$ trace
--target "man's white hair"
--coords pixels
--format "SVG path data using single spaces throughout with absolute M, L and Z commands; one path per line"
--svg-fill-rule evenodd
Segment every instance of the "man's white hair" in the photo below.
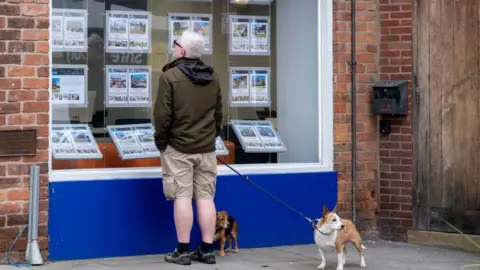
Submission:
M 202 55 L 204 51 L 205 44 L 204 37 L 201 35 L 195 32 L 190 30 L 187 30 L 183 32 L 181 37 L 178 42 L 184 49 L 186 53 L 186 57 L 191 58 L 200 58 Z

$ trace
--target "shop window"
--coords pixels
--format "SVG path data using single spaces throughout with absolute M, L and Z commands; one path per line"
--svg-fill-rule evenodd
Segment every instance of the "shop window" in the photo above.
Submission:
M 57 0 L 53 0 L 51 45 L 52 53 L 51 101 L 52 111 L 51 140 L 52 170 L 162 166 L 152 140 L 153 108 L 162 67 L 173 59 L 171 52 L 173 42 L 186 28 L 204 34 L 206 44 L 203 61 L 215 69 L 221 81 L 224 110 L 224 126 L 218 149 L 219 157 L 225 162 L 233 164 L 295 163 L 321 163 L 321 116 L 319 75 L 318 10 L 318 0 L 293 1 L 289 0 Z

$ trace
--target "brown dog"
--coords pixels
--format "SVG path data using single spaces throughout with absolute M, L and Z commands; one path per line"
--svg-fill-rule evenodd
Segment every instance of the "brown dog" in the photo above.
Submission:
M 228 252 L 232 250 L 232 238 L 235 243 L 235 247 L 234 252 L 236 253 L 239 251 L 237 238 L 238 236 L 238 223 L 233 217 L 229 215 L 227 211 L 221 211 L 216 213 L 216 229 L 214 239 L 216 242 L 217 240 L 220 242 L 220 246 L 219 255 L 221 256 L 225 256 L 225 249 L 224 251 L 226 239 L 228 239 L 229 243 L 229 247 L 226 251 Z

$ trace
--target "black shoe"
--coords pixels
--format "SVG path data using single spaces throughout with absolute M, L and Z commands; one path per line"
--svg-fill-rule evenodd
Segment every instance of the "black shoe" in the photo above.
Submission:
M 195 261 L 201 262 L 205 264 L 216 264 L 215 253 L 214 255 L 213 251 L 205 253 L 202 252 L 199 246 L 195 252 L 191 254 L 191 259 Z
M 191 265 L 191 258 L 189 253 L 187 252 L 180 254 L 176 248 L 173 252 L 169 253 L 165 256 L 165 261 L 168 262 L 181 265 Z

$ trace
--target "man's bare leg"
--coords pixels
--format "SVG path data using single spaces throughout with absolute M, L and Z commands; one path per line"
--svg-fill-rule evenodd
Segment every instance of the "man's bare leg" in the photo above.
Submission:
M 215 232 L 216 218 L 216 208 L 213 200 L 207 199 L 201 199 L 196 201 L 197 210 L 199 223 L 201 231 L 202 237 L 202 241 L 208 244 L 212 244 Z
M 174 204 L 174 218 L 177 236 L 177 238 L 179 245 L 184 244 L 189 245 L 190 241 L 191 230 L 193 225 L 193 211 L 191 198 L 184 198 L 180 197 L 175 199 Z M 188 252 L 188 245 L 187 247 L 186 247 Z M 185 247 L 181 248 L 184 249 Z

